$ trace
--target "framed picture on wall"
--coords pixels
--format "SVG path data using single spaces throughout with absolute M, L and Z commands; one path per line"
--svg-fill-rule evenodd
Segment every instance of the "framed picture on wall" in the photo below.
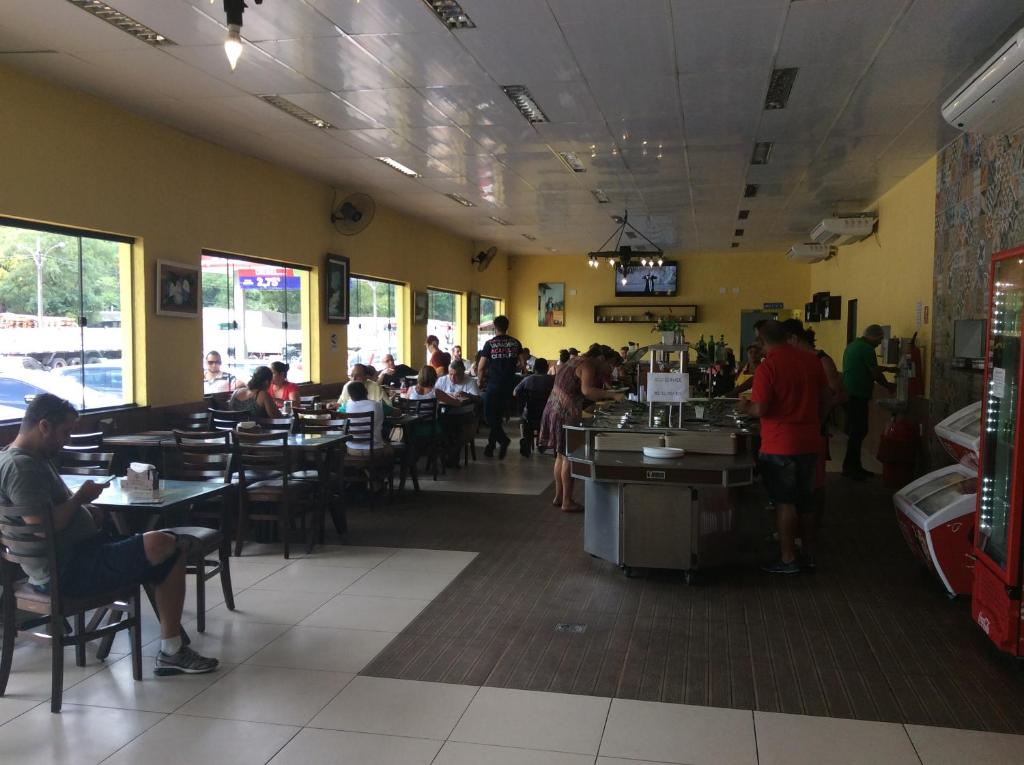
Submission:
M 559 327 L 565 325 L 564 283 L 538 283 L 538 326 L 545 327 Z
M 327 323 L 340 324 L 349 324 L 349 257 L 327 253 L 325 264 L 325 319 Z
M 414 303 L 413 324 L 426 324 L 428 319 L 429 296 L 427 292 L 423 291 L 414 291 Z
M 201 301 L 201 270 L 195 266 L 169 261 L 157 260 L 155 311 L 157 315 L 185 318 L 195 318 L 199 316 Z
M 480 324 L 480 294 L 475 292 L 470 292 L 468 298 L 467 323 L 471 326 L 475 326 Z

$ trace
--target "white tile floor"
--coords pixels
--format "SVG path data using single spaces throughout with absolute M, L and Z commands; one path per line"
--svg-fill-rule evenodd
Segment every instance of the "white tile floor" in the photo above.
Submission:
M 223 609 L 215 580 L 208 592 L 212 611 L 205 635 L 195 635 L 195 646 L 223 661 L 219 672 L 205 676 L 154 678 L 149 657 L 144 681 L 134 682 L 123 647 L 116 645 L 109 661 L 76 668 L 70 651 L 63 714 L 50 714 L 48 649 L 32 643 L 17 646 L 8 697 L 0 699 L 0 762 L 71 765 L 104 763 L 158 765 L 206 761 L 244 765 L 652 765 L 667 763 L 695 765 L 960 765 L 1017 765 L 1024 760 L 1024 736 L 547 693 L 364 677 L 357 673 L 472 560 L 474 553 L 376 548 L 333 547 L 288 562 L 270 554 L 232 559 L 239 611 Z M 151 641 L 143 650 L 151 658 L 157 645 Z

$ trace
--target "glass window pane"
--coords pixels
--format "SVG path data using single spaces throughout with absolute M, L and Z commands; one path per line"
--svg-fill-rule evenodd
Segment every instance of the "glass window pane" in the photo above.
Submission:
M 122 307 L 131 303 L 124 287 L 130 280 L 130 245 L 82 236 L 82 272 L 84 276 L 83 305 L 86 324 L 82 331 L 84 362 L 81 371 L 88 408 L 92 408 L 87 401 L 101 394 L 111 399 L 102 405 L 121 405 L 132 402 L 130 366 L 126 372 L 127 355 L 121 349 L 131 347 L 132 338 L 129 314 L 122 312 Z
M 358 363 L 368 364 L 380 369 L 384 355 L 391 353 L 399 364 L 398 353 L 397 285 L 360 277 L 351 277 L 350 282 L 350 321 L 348 331 L 348 366 Z
M 439 340 L 439 348 L 444 351 L 450 351 L 452 347 L 458 343 L 457 311 L 458 297 L 456 293 L 433 289 L 428 289 L 428 311 L 427 334 L 437 336 Z
M 492 338 L 495 334 L 493 323 L 493 319 L 500 314 L 500 301 L 493 298 L 481 297 L 480 302 L 480 325 L 478 326 L 477 339 L 478 350 L 483 348 L 486 341 Z

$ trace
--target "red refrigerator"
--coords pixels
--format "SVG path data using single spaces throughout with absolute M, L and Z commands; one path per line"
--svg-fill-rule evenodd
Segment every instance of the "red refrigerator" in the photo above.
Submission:
M 1016 656 L 1024 655 L 1024 637 L 1021 593 L 1022 579 L 1022 508 L 1024 504 L 1024 440 L 1022 426 L 1021 381 L 1024 374 L 1021 338 L 1021 330 L 1024 323 L 1024 247 L 994 255 L 990 270 L 990 307 L 983 395 L 983 417 L 980 444 L 980 489 L 978 496 L 974 550 L 977 560 L 974 572 L 972 615 L 979 626 L 1000 649 Z

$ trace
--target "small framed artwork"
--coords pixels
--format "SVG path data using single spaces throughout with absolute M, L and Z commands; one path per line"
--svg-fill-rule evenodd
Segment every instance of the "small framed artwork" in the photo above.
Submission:
M 156 294 L 155 311 L 157 315 L 185 318 L 195 318 L 199 316 L 201 300 L 201 270 L 196 266 L 157 259 Z
M 471 326 L 475 326 L 480 324 L 480 294 L 475 292 L 470 292 L 468 298 L 467 322 Z
M 349 269 L 349 257 L 332 254 L 327 254 L 325 264 L 325 319 L 328 324 L 349 324 L 349 284 L 350 280 Z
M 545 327 L 563 327 L 565 323 L 564 283 L 539 283 L 538 288 L 538 326 Z
M 413 291 L 414 303 L 413 324 L 426 324 L 428 319 L 429 296 L 427 292 L 423 291 Z

